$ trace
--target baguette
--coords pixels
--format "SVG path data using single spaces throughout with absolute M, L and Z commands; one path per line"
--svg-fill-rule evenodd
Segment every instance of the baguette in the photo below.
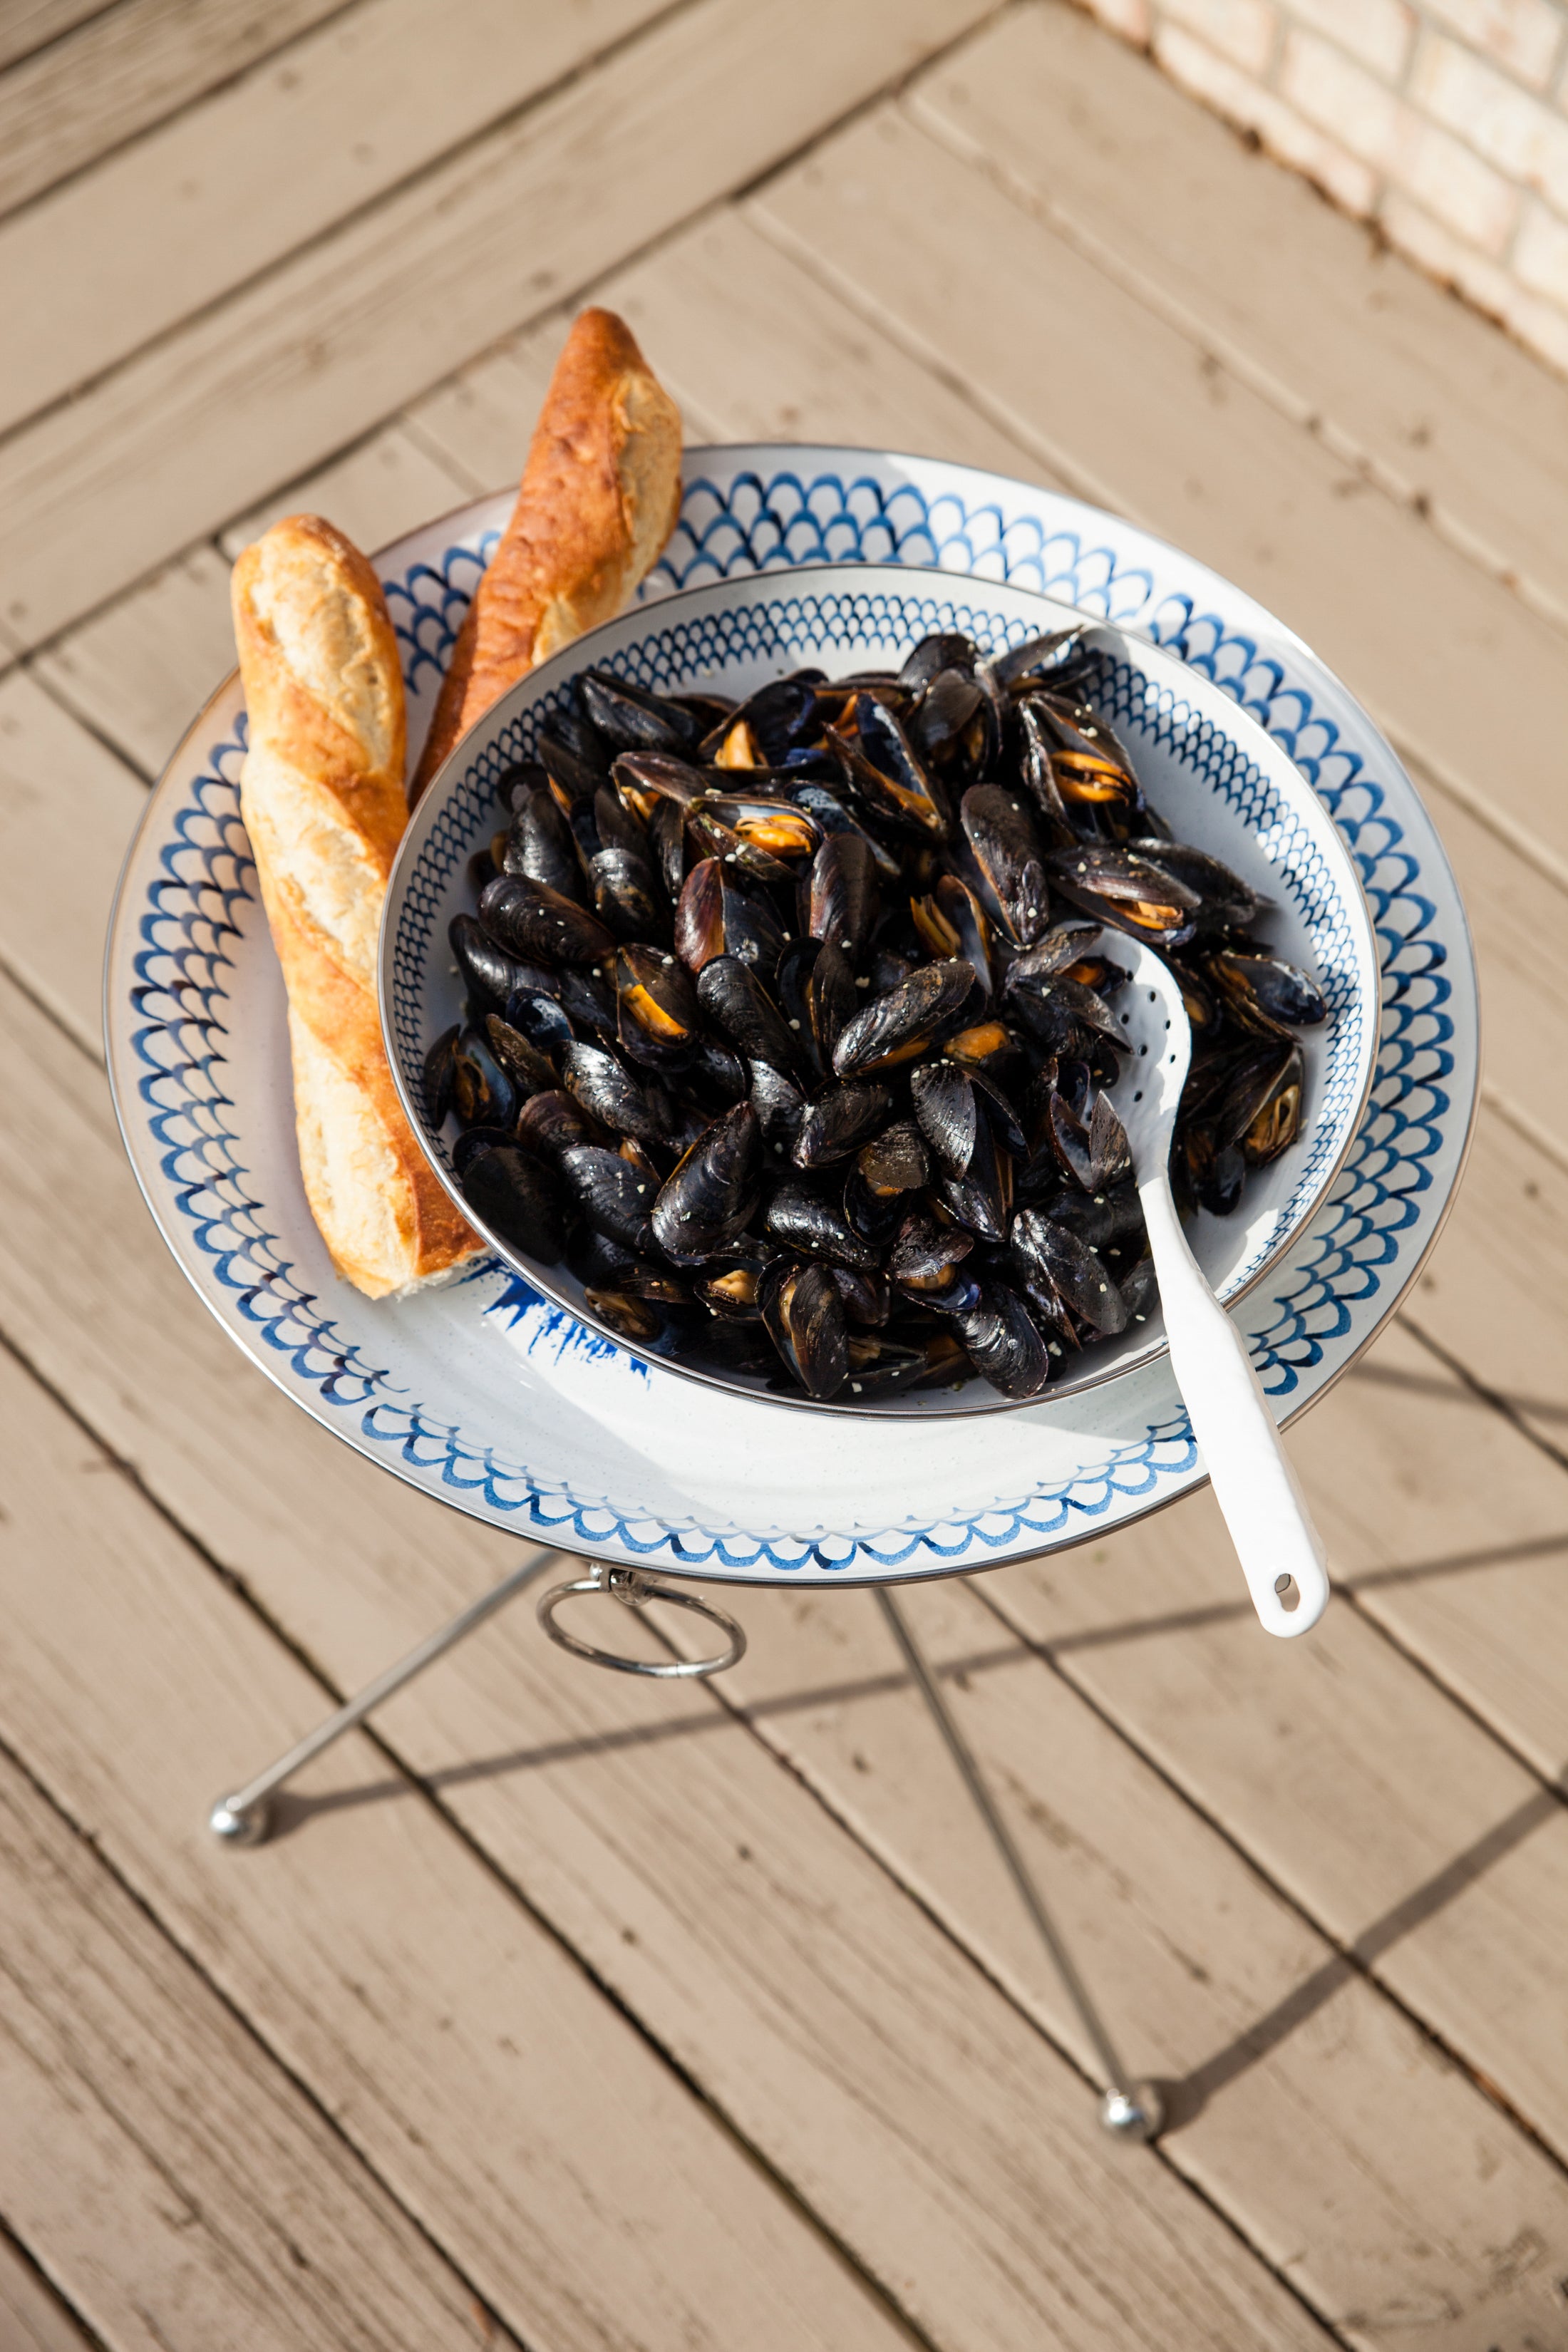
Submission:
M 576 319 L 558 361 L 532 439 L 514 511 L 463 623 L 418 766 L 411 797 L 416 800 L 463 734 L 524 674 L 590 628 L 614 616 L 656 561 L 674 528 L 679 509 L 681 425 L 679 409 L 648 369 L 628 328 L 612 312 L 590 308 Z
M 396 1295 L 454 1266 L 484 1247 L 451 1204 L 415 1138 L 395 1093 L 381 1034 L 375 985 L 377 935 L 388 876 L 406 819 L 405 701 L 395 640 L 376 574 L 359 551 L 327 521 L 304 514 L 281 520 L 239 556 L 231 581 L 236 638 L 248 717 L 248 746 L 241 774 L 241 807 L 288 994 L 299 1154 L 309 1205 L 338 1271 L 369 1297 Z

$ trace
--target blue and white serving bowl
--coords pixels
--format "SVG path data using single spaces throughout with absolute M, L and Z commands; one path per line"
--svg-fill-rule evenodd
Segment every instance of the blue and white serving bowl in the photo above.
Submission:
M 923 636 L 956 630 L 994 654 L 1072 622 L 1074 610 L 1028 589 L 904 567 L 848 563 L 749 575 L 685 590 L 668 601 L 637 607 L 574 644 L 510 689 L 458 746 L 416 808 L 390 879 L 378 963 L 384 1031 L 403 1105 L 445 1185 L 471 1218 L 444 1135 L 430 1120 L 422 1074 L 429 1046 L 463 1015 L 464 985 L 447 940 L 452 917 L 474 909 L 468 862 L 505 820 L 497 792 L 505 772 L 533 756 L 537 731 L 584 668 L 599 667 L 654 691 L 710 689 L 740 699 L 768 680 L 809 665 L 832 677 L 899 665 Z M 1380 975 L 1371 915 L 1353 860 L 1308 781 L 1247 711 L 1171 655 L 1101 625 L 1093 632 L 1100 666 L 1085 690 L 1118 728 L 1151 803 L 1180 839 L 1216 856 L 1272 903 L 1258 926 L 1272 951 L 1312 975 L 1329 1010 L 1324 1023 L 1301 1035 L 1307 1074 L 1298 1142 L 1250 1179 L 1237 1214 L 1197 1217 L 1190 1237 L 1213 1289 L 1228 1304 L 1266 1276 L 1315 1212 L 1352 1150 L 1373 1078 Z M 652 1363 L 706 1387 L 807 1412 L 923 1421 L 1018 1410 L 984 1381 L 912 1391 L 857 1407 L 847 1394 L 827 1403 L 768 1385 L 761 1375 L 725 1375 L 653 1356 Z M 1054 1403 L 1151 1362 L 1166 1351 L 1158 1315 L 1079 1356 L 1050 1391 Z M 584 1283 L 563 1265 L 542 1266 L 476 1219 L 499 1256 L 540 1295 L 613 1346 L 626 1346 L 587 1305 Z
M 121 879 L 106 961 L 106 1037 L 115 1099 L 129 1155 L 164 1239 L 204 1301 L 254 1362 L 325 1426 L 407 1482 L 493 1525 L 606 1559 L 720 1580 L 838 1582 L 977 1569 L 1102 1534 L 1190 1490 L 1204 1475 L 1166 1360 L 1147 1361 L 1089 1391 L 978 1418 L 878 1422 L 787 1412 L 647 1366 L 585 1328 L 501 1262 L 488 1259 L 466 1281 L 397 1303 L 368 1301 L 337 1280 L 308 1213 L 295 1154 L 284 995 L 237 808 L 246 722 L 237 677 L 228 679 L 195 720 L 152 797 Z M 919 593 L 962 600 L 961 583 L 921 579 L 921 568 L 970 575 L 976 610 L 1012 586 L 1075 604 L 1175 657 L 1184 699 L 1213 688 L 1250 715 L 1305 781 L 1353 861 L 1373 914 L 1382 994 L 1372 1090 L 1344 1163 L 1318 1208 L 1233 1309 L 1281 1421 L 1302 1410 L 1352 1362 L 1411 1283 L 1436 1238 L 1463 1166 L 1478 1075 L 1474 966 L 1458 895 L 1432 824 L 1391 749 L 1347 689 L 1266 609 L 1205 567 L 1121 520 L 1026 483 L 934 460 L 824 446 L 756 446 L 689 450 L 681 521 L 641 604 L 694 585 L 826 563 L 916 566 Z M 404 652 L 416 752 L 461 618 L 512 504 L 510 491 L 477 502 L 384 550 L 378 563 Z

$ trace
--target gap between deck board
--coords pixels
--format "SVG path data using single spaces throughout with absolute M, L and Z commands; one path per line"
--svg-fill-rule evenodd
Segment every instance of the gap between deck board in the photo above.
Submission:
M 4 622 L 12 646 L 34 646 L 283 480 L 342 446 L 449 371 L 454 358 L 487 348 L 745 179 L 780 162 L 984 16 L 986 0 L 869 0 L 847 14 L 826 0 L 693 0 L 534 107 L 240 291 L 0 446 L 0 554 L 9 583 Z M 701 138 L 669 139 L 672 112 L 704 126 Z M 825 48 L 835 58 L 831 77 L 819 71 Z
M 246 2352 L 420 2352 L 502 2340 L 472 2290 L 77 1832 L 0 1748 L 0 1862 L 6 1958 L 0 1972 L 0 2085 L 6 2121 L 0 2137 L 0 2210 L 112 2352 L 153 2352 L 174 2340 L 246 2346 Z M 84 2337 L 32 2286 L 32 2322 L 19 2264 L 0 2243 L 0 2333 L 8 2347 L 86 2346 Z
M 119 0 L 0 75 L 0 215 L 89 166 L 346 5 L 353 0 L 269 0 L 266 9 L 253 14 L 236 8 L 232 0 Z

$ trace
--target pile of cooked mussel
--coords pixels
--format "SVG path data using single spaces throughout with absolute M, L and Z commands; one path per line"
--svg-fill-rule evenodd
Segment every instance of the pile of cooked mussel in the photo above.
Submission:
M 1126 1044 L 1112 1005 L 1125 977 L 1101 927 L 1151 942 L 1178 976 L 1194 1039 L 1172 1164 L 1184 1204 L 1230 1213 L 1252 1168 L 1284 1150 L 1298 1134 L 1304 1068 L 1295 1032 L 1325 1017 L 1312 981 L 1270 954 L 1254 929 L 1268 902 L 1213 856 L 1173 840 L 1093 697 L 1103 660 L 1073 627 L 991 657 L 958 634 L 928 636 L 895 673 L 784 676 L 738 703 L 711 692 L 656 693 L 602 669 L 585 669 L 539 727 L 534 757 L 500 780 L 504 824 L 470 863 L 478 906 L 449 927 L 468 1011 L 426 1057 L 427 1108 L 438 1128 L 455 1114 L 454 1166 L 478 1218 L 530 1260 L 570 1265 L 597 1321 L 645 1351 L 814 1399 L 865 1407 L 918 1387 L 984 1378 L 1006 1398 L 1031 1397 L 1083 1350 L 1146 1318 L 1156 1294 L 1125 1134 L 1110 1096 Z

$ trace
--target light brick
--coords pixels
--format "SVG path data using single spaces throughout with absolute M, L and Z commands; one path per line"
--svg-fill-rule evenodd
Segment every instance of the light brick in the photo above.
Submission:
M 1127 40 L 1142 47 L 1149 46 L 1152 30 L 1149 0 L 1089 0 L 1089 4 L 1096 18 Z
M 1513 252 L 1513 270 L 1522 285 L 1568 310 L 1568 223 L 1551 213 L 1537 201 L 1528 205 Z
M 1568 311 L 1527 292 L 1501 268 L 1468 247 L 1406 198 L 1392 191 L 1381 209 L 1380 224 L 1390 244 L 1497 320 L 1525 345 L 1558 370 L 1568 374 Z
M 1211 47 L 1251 75 L 1265 75 L 1273 55 L 1278 25 L 1277 10 L 1268 0 L 1163 0 L 1159 11 L 1162 21 L 1175 22 L 1203 38 Z
M 1532 89 L 1546 89 L 1563 43 L 1564 14 L 1557 0 L 1422 0 L 1424 14 L 1450 26 L 1469 46 L 1492 57 Z
M 1519 217 L 1520 196 L 1508 182 L 1445 131 L 1432 124 L 1338 50 L 1312 36 L 1294 29 L 1288 38 L 1279 85 L 1281 95 L 1305 116 L 1434 212 L 1449 227 L 1487 254 L 1501 256 Z
M 1394 94 L 1333 47 L 1295 28 L 1288 36 L 1278 86 L 1281 98 L 1375 169 L 1386 169 L 1399 142 L 1402 109 Z
M 1270 152 L 1311 180 L 1345 210 L 1363 216 L 1371 213 L 1377 194 L 1377 179 L 1370 169 L 1211 50 L 1174 26 L 1163 26 L 1155 31 L 1153 45 L 1156 58 L 1172 79 L 1240 127 L 1255 132 Z
M 1457 44 L 1435 34 L 1423 42 L 1409 85 L 1409 97 L 1418 108 L 1452 131 L 1511 179 L 1543 192 L 1559 211 L 1568 215 L 1568 121 Z
M 1406 70 L 1416 26 L 1415 11 L 1403 0 L 1287 0 L 1290 18 L 1329 37 L 1386 80 L 1397 83 Z

